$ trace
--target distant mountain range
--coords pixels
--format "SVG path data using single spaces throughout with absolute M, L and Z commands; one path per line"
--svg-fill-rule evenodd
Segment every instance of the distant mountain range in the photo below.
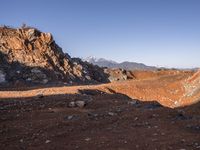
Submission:
M 111 60 L 108 60 L 103 58 L 99 58 L 91 57 L 91 56 L 84 59 L 81 60 L 86 61 L 90 63 L 101 67 L 114 68 L 119 68 L 129 70 L 156 70 L 157 68 L 153 66 L 148 66 L 142 63 L 131 62 L 125 61 L 121 63 L 116 62 Z

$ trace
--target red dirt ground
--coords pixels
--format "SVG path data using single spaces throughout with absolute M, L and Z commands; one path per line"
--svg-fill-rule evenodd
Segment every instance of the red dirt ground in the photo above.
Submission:
M 151 149 L 156 150 L 193 149 L 200 149 L 200 104 L 198 102 L 200 94 L 196 93 L 194 96 L 183 98 L 185 90 L 183 85 L 186 80 L 194 74 L 191 72 L 177 71 L 143 72 L 133 72 L 137 80 L 132 80 L 98 85 L 62 87 L 49 87 L 43 88 L 39 87 L 22 89 L 22 88 L 0 91 L 0 150 L 21 149 L 31 150 L 34 149 L 67 149 L 71 150 L 75 149 L 86 150 L 125 150 L 140 149 L 144 150 Z M 86 106 L 82 108 L 74 107 L 69 107 L 70 102 L 82 100 L 86 102 Z M 177 100 L 180 103 L 178 109 L 176 104 Z M 134 99 L 138 99 L 136 102 Z

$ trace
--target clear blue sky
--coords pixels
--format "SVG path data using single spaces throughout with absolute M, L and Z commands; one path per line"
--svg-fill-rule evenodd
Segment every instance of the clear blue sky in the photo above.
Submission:
M 174 67 L 200 67 L 200 0 L 31 0 L 1 0 L 0 19 L 0 24 L 10 25 L 18 28 L 22 23 L 26 23 L 27 25 L 34 26 L 45 32 L 50 32 L 53 34 L 56 41 L 63 49 L 67 53 L 74 57 L 86 57 L 92 55 L 97 57 L 101 57 L 114 60 L 119 62 L 124 61 L 132 61 L 141 62 L 150 65 Z

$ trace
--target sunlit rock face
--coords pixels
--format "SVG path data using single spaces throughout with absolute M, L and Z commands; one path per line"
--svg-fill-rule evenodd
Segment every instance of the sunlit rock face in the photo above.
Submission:
M 100 67 L 94 66 L 88 63 L 76 58 L 72 58 L 67 54 L 63 53 L 62 49 L 54 42 L 53 36 L 49 33 L 44 33 L 36 29 L 31 27 L 19 28 L 10 28 L 5 26 L 0 28 L 0 56 L 1 58 L 0 63 L 0 67 L 5 74 L 6 72 L 6 76 L 1 72 L 1 82 L 4 82 L 5 78 L 10 82 L 26 82 L 43 83 L 47 83 L 53 81 L 61 81 L 67 83 L 87 83 L 108 82 L 107 76 Z

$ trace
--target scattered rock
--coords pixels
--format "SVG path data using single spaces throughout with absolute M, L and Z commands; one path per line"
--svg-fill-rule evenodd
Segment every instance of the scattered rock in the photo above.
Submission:
M 137 100 L 136 100 L 132 99 L 134 100 L 128 101 L 128 104 L 133 106 L 137 104 L 138 104 Z
M 71 102 L 70 102 L 68 106 L 72 108 L 76 106 L 75 102 L 73 101 Z
M 86 105 L 85 101 L 76 101 L 75 103 L 77 107 L 82 108 Z
M 112 112 L 108 112 L 109 117 L 110 116 L 112 116 L 116 115 L 116 114 Z
M 66 118 L 69 120 L 71 120 L 73 117 L 73 115 L 71 115 Z
M 74 115 L 70 115 L 63 118 L 66 120 L 71 120 L 75 118 L 75 116 Z
M 35 68 L 31 70 L 31 72 L 37 74 L 42 72 L 39 70 L 39 69 Z
M 46 140 L 45 143 L 47 144 L 51 142 L 50 140 Z
M 187 125 L 187 128 L 195 131 L 200 131 L 200 125 Z
M 87 142 L 91 140 L 91 138 L 85 138 L 85 142 L 86 140 Z

